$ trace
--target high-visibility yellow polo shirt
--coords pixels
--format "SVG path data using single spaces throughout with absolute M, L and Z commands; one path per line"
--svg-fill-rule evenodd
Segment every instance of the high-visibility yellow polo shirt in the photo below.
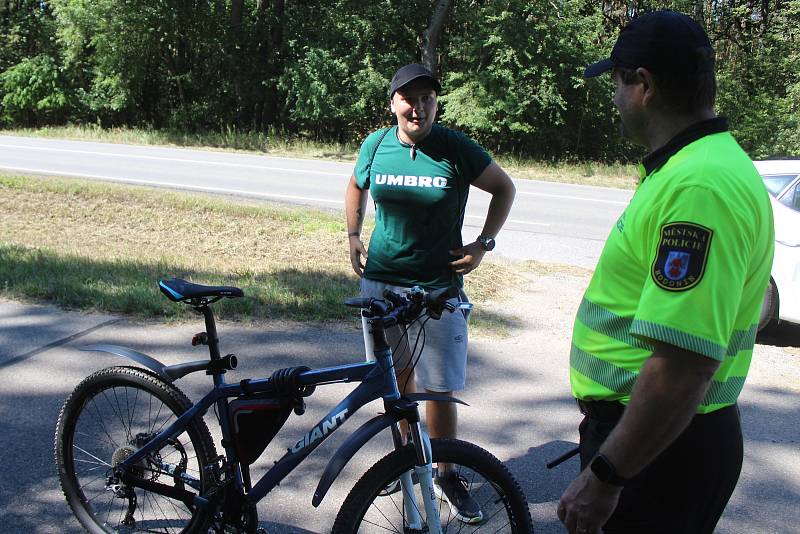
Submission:
M 654 340 L 676 346 L 722 362 L 697 413 L 707 413 L 735 403 L 743 387 L 751 359 L 760 311 L 772 264 L 774 237 L 772 213 L 767 191 L 752 162 L 728 132 L 725 119 L 717 118 L 695 124 L 646 158 L 640 167 L 641 179 L 635 195 L 609 235 L 594 274 L 578 310 L 574 326 L 570 363 L 570 376 L 573 395 L 582 400 L 617 400 L 626 405 L 640 369 L 652 353 Z

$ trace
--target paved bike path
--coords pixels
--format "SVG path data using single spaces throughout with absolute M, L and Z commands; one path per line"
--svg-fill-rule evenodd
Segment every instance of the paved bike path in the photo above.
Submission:
M 191 335 L 203 329 L 200 323 L 170 325 L 157 322 L 139 322 L 109 315 L 66 312 L 50 306 L 23 304 L 0 300 L 0 447 L 5 461 L 0 476 L 0 531 L 10 533 L 69 533 L 82 531 L 70 513 L 58 486 L 52 455 L 53 432 L 61 404 L 80 379 L 105 366 L 130 363 L 116 356 L 78 351 L 79 346 L 96 342 L 127 345 L 170 364 L 207 357 L 207 352 L 190 346 Z M 469 389 L 459 396 L 472 405 L 459 410 L 462 437 L 486 447 L 509 465 L 527 494 L 538 533 L 563 532 L 553 512 L 559 495 L 578 471 L 575 459 L 550 472 L 543 464 L 574 446 L 579 418 L 568 392 L 567 373 L 569 340 L 557 332 L 568 332 L 585 281 L 575 277 L 553 276 L 532 280 L 518 298 L 514 314 L 497 316 L 507 322 L 511 333 L 503 338 L 472 336 L 470 352 Z M 745 431 L 746 460 L 739 486 L 717 530 L 727 534 L 751 532 L 791 533 L 800 522 L 800 436 L 800 351 L 779 346 L 758 346 L 752 373 L 741 402 Z M 263 325 L 219 324 L 222 351 L 238 354 L 241 366 L 228 379 L 268 375 L 277 368 L 301 364 L 318 367 L 358 361 L 364 352 L 356 318 L 348 325 L 273 323 Z M 262 524 L 271 534 L 327 533 L 347 492 L 368 466 L 389 450 L 389 439 L 377 440 L 353 458 L 318 510 L 311 506 L 311 496 L 330 453 L 363 421 L 380 411 L 378 402 L 366 406 L 258 506 Z M 334 385 L 319 388 L 310 400 L 304 417 L 292 417 L 255 467 L 254 478 L 353 387 Z M 191 398 L 198 399 L 210 381 L 200 373 L 181 379 L 178 384 Z

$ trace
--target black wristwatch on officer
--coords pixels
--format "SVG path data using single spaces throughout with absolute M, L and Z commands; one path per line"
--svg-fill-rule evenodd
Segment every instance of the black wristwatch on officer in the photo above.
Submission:
M 631 480 L 620 476 L 619 476 L 613 464 L 602 454 L 597 454 L 590 464 L 590 468 L 594 474 L 600 481 L 608 484 L 623 487 Z
M 495 238 L 481 235 L 476 240 L 485 251 L 492 251 L 495 246 Z

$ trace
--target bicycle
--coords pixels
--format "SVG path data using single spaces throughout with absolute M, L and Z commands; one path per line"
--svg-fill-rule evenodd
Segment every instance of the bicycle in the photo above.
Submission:
M 256 504 L 363 405 L 382 398 L 384 411 L 359 427 L 332 456 L 320 478 L 311 503 L 318 506 L 346 464 L 362 446 L 389 427 L 395 448 L 367 471 L 354 486 L 340 508 L 332 529 L 333 534 L 378 532 L 431 533 L 478 530 L 519 534 L 533 532 L 525 495 L 507 468 L 486 450 L 461 440 L 429 439 L 421 427 L 417 403 L 423 400 L 463 401 L 430 393 L 400 394 L 385 331 L 391 325 L 407 325 L 423 317 L 438 318 L 445 311 L 453 312 L 457 307 L 447 301 L 454 288 L 427 293 L 415 287 L 406 296 L 387 292 L 384 299 L 348 298 L 346 305 L 363 310 L 375 342 L 375 360 L 313 370 L 303 366 L 277 370 L 269 377 L 226 383 L 224 374 L 237 368 L 236 355 L 221 356 L 215 320 L 210 305 L 221 299 L 243 297 L 243 292 L 236 287 L 199 285 L 177 279 L 159 281 L 160 290 L 172 301 L 187 304 L 204 316 L 206 331 L 194 336 L 192 344 L 208 345 L 210 359 L 167 366 L 145 354 L 117 345 L 90 345 L 81 350 L 107 352 L 128 358 L 141 365 L 112 367 L 97 371 L 82 381 L 66 400 L 58 419 L 55 440 L 55 454 L 62 491 L 79 522 L 90 532 L 171 532 L 260 533 Z M 359 385 L 295 443 L 254 485 L 249 468 L 275 437 L 292 412 L 302 416 L 306 400 L 319 385 L 357 381 Z M 481 522 L 469 525 L 456 518 L 445 501 L 436 496 L 433 481 L 435 462 L 452 464 L 481 508 Z M 200 370 L 213 377 L 214 387 L 194 405 L 172 382 Z M 220 427 L 224 454 L 219 456 L 203 416 L 213 408 Z M 404 443 L 399 422 L 405 419 L 409 432 Z M 399 491 L 390 494 L 386 489 L 399 481 Z

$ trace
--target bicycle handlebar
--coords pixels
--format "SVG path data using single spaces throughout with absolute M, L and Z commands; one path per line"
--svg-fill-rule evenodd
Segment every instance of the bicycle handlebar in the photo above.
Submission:
M 396 324 L 407 324 L 417 319 L 421 313 L 423 309 L 427 309 L 430 317 L 434 319 L 439 319 L 444 310 L 455 311 L 456 307 L 448 303 L 448 299 L 458 296 L 459 292 L 458 288 L 454 286 L 438 289 L 427 293 L 415 285 L 407 294 L 399 294 L 387 289 L 383 293 L 384 299 L 380 299 L 365 297 L 350 298 L 345 300 L 345 306 L 361 308 L 369 317 L 382 318 L 383 326 L 390 326 Z

